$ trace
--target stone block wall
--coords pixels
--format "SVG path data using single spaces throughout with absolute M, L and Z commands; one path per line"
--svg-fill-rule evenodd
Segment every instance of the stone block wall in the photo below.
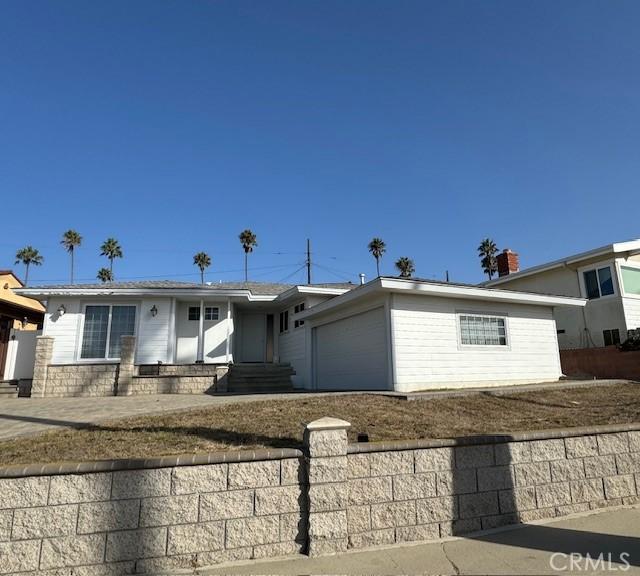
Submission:
M 105 364 L 48 365 L 47 369 L 46 388 L 44 388 L 44 396 L 51 397 L 114 396 L 119 364 Z
M 82 363 L 59 365 L 51 364 L 54 338 L 46 336 L 37 337 L 35 366 L 31 395 L 37 397 L 121 396 L 170 393 L 175 394 L 196 394 L 215 391 L 226 391 L 226 376 L 229 366 L 222 364 L 163 365 L 151 365 L 153 375 L 139 374 L 139 367 L 134 364 L 136 340 L 136 336 L 121 336 L 121 361 L 108 363 Z
M 440 538 L 495 528 L 501 526 L 563 516 L 609 506 L 640 503 L 640 425 L 635 431 L 613 426 L 596 431 L 567 430 L 515 435 L 511 437 L 468 438 L 456 441 L 399 443 L 383 445 L 350 444 L 346 461 L 346 500 L 334 505 L 346 509 L 347 548 L 358 548 Z
M 640 424 L 429 441 L 347 444 L 348 422 L 325 417 L 306 426 L 304 452 L 292 449 L 231 452 L 140 460 L 0 468 L 0 574 L 67 576 L 156 573 L 182 569 L 193 569 L 222 562 L 301 554 L 318 555 L 462 535 L 512 524 L 564 516 L 605 507 L 640 504 Z
M 225 561 L 298 554 L 306 542 L 306 524 L 303 514 L 306 504 L 299 472 L 303 467 L 300 462 L 301 453 L 295 450 L 266 451 L 169 458 L 143 462 L 107 462 L 1 470 L 0 482 L 0 574 L 85 575 L 156 573 L 176 569 L 192 569 Z M 106 470 L 136 465 L 139 469 Z

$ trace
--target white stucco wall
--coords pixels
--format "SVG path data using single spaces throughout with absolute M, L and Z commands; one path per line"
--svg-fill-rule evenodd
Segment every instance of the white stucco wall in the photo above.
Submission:
M 394 294 L 391 299 L 391 313 L 395 390 L 408 391 L 434 388 L 463 387 L 473 384 L 483 385 L 550 381 L 557 380 L 561 375 L 555 323 L 551 307 L 491 303 L 468 300 Z M 462 346 L 458 335 L 458 312 L 503 315 L 507 318 L 508 346 Z
M 35 358 L 36 337 L 41 334 L 41 331 L 29 330 L 20 330 L 12 329 L 8 345 L 4 373 L 4 378 L 10 380 L 29 379 L 33 377 Z

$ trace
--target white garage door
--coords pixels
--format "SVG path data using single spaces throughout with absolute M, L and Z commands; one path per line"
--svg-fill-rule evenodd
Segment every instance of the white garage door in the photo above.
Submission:
M 389 389 L 388 382 L 386 325 L 384 308 L 379 308 L 314 328 L 314 356 L 315 386 L 319 389 L 344 390 L 382 390 Z

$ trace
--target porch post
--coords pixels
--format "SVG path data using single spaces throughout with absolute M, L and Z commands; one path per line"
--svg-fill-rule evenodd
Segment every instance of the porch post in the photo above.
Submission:
M 204 300 L 200 300 L 200 305 L 199 326 L 198 330 L 197 353 L 197 362 L 204 362 Z
M 231 314 L 231 299 L 229 296 L 227 299 L 227 311 L 226 334 L 226 343 L 225 358 L 225 362 L 228 364 L 230 360 L 230 354 L 231 322 L 232 321 Z

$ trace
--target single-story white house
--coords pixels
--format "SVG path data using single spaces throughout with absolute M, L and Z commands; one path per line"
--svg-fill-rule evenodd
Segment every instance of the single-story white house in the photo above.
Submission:
M 19 293 L 47 302 L 47 312 L 36 355 L 34 395 L 104 395 L 120 393 L 193 392 L 216 389 L 241 390 L 256 386 L 280 385 L 283 375 L 297 388 L 309 390 L 379 390 L 412 391 L 425 389 L 556 381 L 561 375 L 554 311 L 557 307 L 584 307 L 585 299 L 546 295 L 425 280 L 379 277 L 363 285 L 341 284 L 299 285 L 252 283 L 202 285 L 172 282 L 135 282 L 22 288 Z

